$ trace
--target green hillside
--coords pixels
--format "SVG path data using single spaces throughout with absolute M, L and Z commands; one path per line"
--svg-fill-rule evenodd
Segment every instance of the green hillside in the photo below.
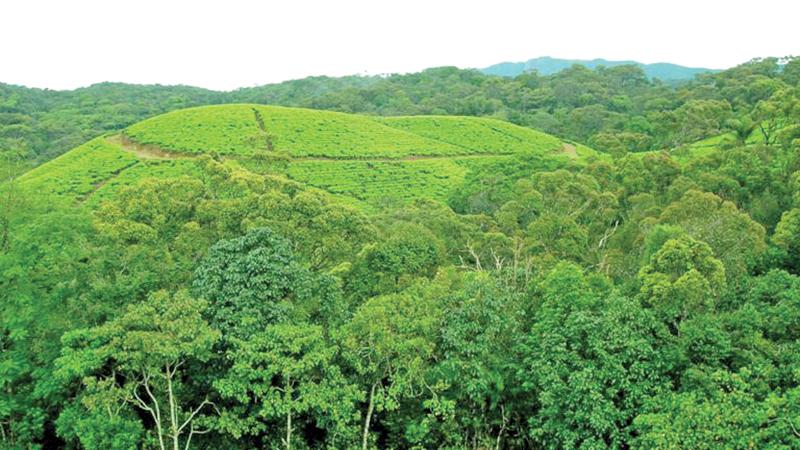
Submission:
M 124 133 L 133 140 L 141 144 L 156 146 L 165 150 L 181 153 L 217 153 L 223 155 L 241 155 L 248 156 L 267 151 L 280 151 L 296 157 L 312 156 L 342 159 L 376 157 L 395 158 L 422 155 L 457 155 L 463 152 L 461 148 L 436 140 L 428 139 L 416 134 L 386 126 L 368 117 L 348 114 L 297 108 L 271 107 L 256 105 L 228 105 L 195 108 L 173 112 L 138 123 L 126 129 Z
M 462 182 L 470 167 L 483 162 L 509 158 L 505 156 L 490 156 L 472 157 L 466 156 L 450 158 L 433 158 L 393 161 L 375 161 L 353 160 L 345 161 L 323 160 L 302 160 L 294 162 L 289 166 L 288 175 L 295 180 L 341 195 L 361 201 L 374 206 L 386 201 L 397 204 L 403 204 L 415 199 L 426 198 L 445 201 L 450 190 Z
M 702 157 L 711 156 L 717 154 L 722 151 L 727 147 L 734 147 L 738 145 L 734 132 L 729 132 L 709 137 L 674 149 L 671 152 L 672 157 L 681 163 L 688 163 Z M 762 134 L 755 128 L 745 140 L 743 145 L 749 147 L 765 144 L 765 140 Z
M 102 138 L 96 138 L 49 162 L 21 176 L 20 181 L 23 186 L 30 187 L 32 191 L 44 194 L 51 194 L 55 198 L 70 199 L 74 200 L 84 198 L 91 194 L 108 180 L 139 162 L 134 155 L 123 151 Z
M 24 175 L 21 184 L 40 194 L 50 194 L 69 201 L 94 202 L 108 197 L 121 187 L 134 184 L 146 177 L 165 178 L 197 172 L 197 157 L 210 154 L 237 164 L 257 173 L 278 173 L 313 187 L 323 189 L 362 208 L 371 208 L 386 202 L 401 203 L 423 198 L 445 200 L 451 189 L 462 182 L 470 167 L 517 154 L 529 153 L 579 161 L 599 154 L 586 147 L 573 145 L 550 135 L 497 120 L 484 118 L 428 116 L 382 118 L 306 109 L 249 105 L 228 105 L 192 108 L 160 115 L 131 126 L 120 134 L 97 138 Z M 274 159 L 285 163 L 273 164 Z
M 19 180 L 21 185 L 34 195 L 43 195 L 53 200 L 66 202 L 95 203 L 111 196 L 122 187 L 134 185 L 145 178 L 169 178 L 197 173 L 195 161 L 186 159 L 154 158 L 143 157 L 125 149 L 119 142 L 108 138 L 101 137 L 92 140 L 53 160 L 21 176 Z
M 406 117 L 392 117 L 381 119 L 381 122 L 391 127 L 413 133 L 423 137 L 447 143 L 460 148 L 464 152 L 469 154 L 490 153 L 498 154 L 513 153 L 524 151 L 538 151 L 543 152 L 560 150 L 563 145 L 562 141 L 553 136 L 498 120 L 471 117 L 435 116 L 410 116 Z

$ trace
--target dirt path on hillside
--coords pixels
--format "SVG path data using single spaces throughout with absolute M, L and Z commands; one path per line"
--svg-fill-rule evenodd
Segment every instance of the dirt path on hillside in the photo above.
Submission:
M 156 146 L 150 145 L 143 145 L 131 140 L 122 134 L 118 134 L 106 138 L 107 141 L 122 148 L 123 150 L 133 154 L 139 159 L 158 160 L 190 159 L 197 158 L 199 155 L 181 154 L 165 151 Z
M 573 158 L 577 158 L 578 156 L 575 146 L 571 144 L 567 143 L 563 143 L 562 150 L 562 152 Z

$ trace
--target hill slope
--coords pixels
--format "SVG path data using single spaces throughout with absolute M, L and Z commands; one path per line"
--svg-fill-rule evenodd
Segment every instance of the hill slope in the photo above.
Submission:
M 479 70 L 486 74 L 513 77 L 527 71 L 536 70 L 541 75 L 552 75 L 568 68 L 576 64 L 582 65 L 593 70 L 599 66 L 612 67 L 622 65 L 635 65 L 641 68 L 650 79 L 656 78 L 666 81 L 673 81 L 688 80 L 701 73 L 714 73 L 720 70 L 688 67 L 669 63 L 663 63 L 645 64 L 634 61 L 612 61 L 603 59 L 581 60 L 562 59 L 547 57 L 539 57 L 523 62 L 502 62 Z
M 598 155 L 593 150 L 566 142 L 550 135 L 497 120 L 484 118 L 428 116 L 382 118 L 307 109 L 238 104 L 234 105 L 198 107 L 168 113 L 134 124 L 119 134 L 97 138 L 24 175 L 20 182 L 38 192 L 51 194 L 66 201 L 94 202 L 112 195 L 118 188 L 148 177 L 169 177 L 197 173 L 197 156 L 214 155 L 259 173 L 280 173 L 310 186 L 323 189 L 361 207 L 370 208 L 387 201 L 405 202 L 418 198 L 444 199 L 451 188 L 462 180 L 471 166 L 517 154 L 530 153 L 577 160 Z

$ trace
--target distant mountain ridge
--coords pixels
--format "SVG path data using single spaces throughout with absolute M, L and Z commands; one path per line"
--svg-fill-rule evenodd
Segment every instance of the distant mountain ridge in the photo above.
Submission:
M 591 69 L 595 69 L 600 66 L 611 67 L 622 65 L 635 65 L 642 68 L 646 75 L 651 79 L 656 78 L 666 81 L 679 81 L 692 79 L 696 74 L 721 72 L 715 69 L 688 67 L 670 63 L 662 63 L 646 64 L 635 61 L 614 61 L 602 59 L 583 60 L 571 59 L 559 59 L 546 56 L 532 59 L 525 62 L 505 62 L 493 65 L 479 70 L 483 73 L 508 77 L 516 76 L 527 71 L 536 70 L 542 75 L 550 75 L 566 69 L 575 64 L 579 64 Z

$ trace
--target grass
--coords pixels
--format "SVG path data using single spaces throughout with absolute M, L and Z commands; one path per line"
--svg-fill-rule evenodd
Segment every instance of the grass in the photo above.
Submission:
M 731 132 L 709 137 L 675 149 L 670 152 L 672 157 L 681 164 L 687 164 L 697 159 L 714 155 L 723 149 L 723 144 L 727 141 L 735 141 L 735 135 Z M 765 143 L 763 136 L 757 128 L 748 137 L 745 141 L 745 146 L 751 146 Z
M 713 136 L 685 145 L 675 148 L 670 151 L 671 156 L 677 161 L 682 164 L 687 164 L 697 159 L 712 156 L 721 151 L 728 146 L 740 146 L 741 143 L 737 144 L 736 135 L 732 132 L 728 132 Z M 765 138 L 760 129 L 756 126 L 751 132 L 744 142 L 744 146 L 752 146 L 765 144 Z M 788 125 L 787 123 L 779 123 L 777 129 L 774 133 L 778 133 L 784 127 Z M 762 125 L 767 126 L 766 121 Z
M 609 154 L 600 152 L 592 148 L 582 144 L 576 143 L 571 143 L 575 148 L 575 152 L 579 161 L 586 162 L 584 161 L 596 159 L 603 160 L 609 162 L 613 159 L 611 157 Z
M 682 164 L 686 164 L 696 159 L 711 155 L 717 152 L 720 148 L 722 142 L 730 136 L 729 134 L 720 134 L 722 135 L 713 136 L 675 149 L 670 152 L 671 156 L 677 161 Z

